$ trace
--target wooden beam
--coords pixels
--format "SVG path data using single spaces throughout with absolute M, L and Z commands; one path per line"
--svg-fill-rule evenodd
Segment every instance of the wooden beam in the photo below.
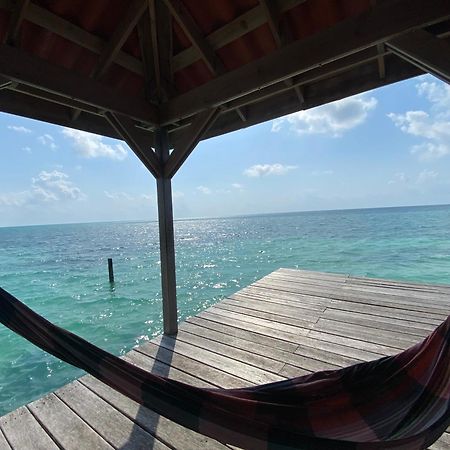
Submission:
M 305 99 L 303 89 L 301 86 L 295 85 L 294 88 L 294 90 L 296 94 L 301 105 L 302 105 L 305 103 Z
M 149 135 L 144 141 L 142 134 L 138 134 L 132 121 L 128 117 L 108 112 L 104 115 L 111 125 L 133 151 L 149 171 L 153 174 L 155 178 L 161 176 L 162 171 L 160 162 L 152 149 L 153 137 Z
M 378 76 L 378 65 L 376 59 L 365 65 L 326 79 L 321 79 L 307 86 L 305 93 L 305 103 L 300 105 L 298 98 L 293 90 L 287 90 L 265 100 L 248 106 L 246 111 L 247 115 L 247 121 L 242 123 L 231 110 L 219 116 L 215 123 L 203 137 L 205 139 L 221 135 L 247 127 L 301 110 L 304 110 L 383 86 L 422 74 L 420 69 L 392 55 L 386 58 L 386 64 L 388 68 L 385 79 L 381 80 Z M 176 142 L 176 134 L 172 139 Z
M 161 124 L 169 123 L 212 107 L 219 106 L 234 99 L 309 70 L 390 39 L 402 33 L 446 19 L 450 17 L 450 0 L 429 0 L 425 3 L 421 0 L 393 0 L 381 3 L 365 13 L 341 22 L 321 32 L 286 46 L 262 58 L 221 76 L 173 99 L 161 106 Z
M 212 33 L 205 38 L 212 49 L 216 50 L 222 47 L 257 28 L 263 25 L 266 21 L 261 5 L 258 5 L 217 30 Z M 188 66 L 202 57 L 194 45 L 174 56 L 173 63 L 173 68 L 175 72 Z M 307 0 L 269 0 L 274 1 L 276 10 L 281 14 L 289 10 L 306 1 Z
M 378 57 L 378 61 L 379 75 L 380 79 L 384 79 L 386 74 L 385 63 L 383 55 L 385 51 L 384 45 L 382 43 L 378 43 L 377 46 L 377 50 L 379 55 Z M 372 7 L 376 6 L 377 0 L 371 0 L 371 3 L 370 1 Z
M 26 20 L 70 41 L 97 54 L 101 54 L 107 42 L 68 21 L 33 3 L 29 3 L 29 5 L 25 12 L 25 18 Z M 115 62 L 125 68 L 139 75 L 143 75 L 142 63 L 136 58 L 122 51 L 119 51 Z M 15 3 L 11 0 L 0 0 L 0 8 L 12 11 Z
M 208 42 L 203 36 L 198 26 L 181 0 L 164 0 L 171 13 L 186 35 L 195 47 L 207 65 L 210 71 L 214 74 L 224 72 L 224 68 L 222 63 L 215 53 L 213 49 Z
M 122 139 L 109 124 L 103 116 L 89 114 L 87 113 L 81 116 L 74 122 L 71 121 L 70 112 L 69 108 L 58 103 L 48 102 L 48 101 L 8 89 L 0 90 L 0 110 L 4 112 L 58 125 L 65 126 L 117 139 Z
M 49 63 L 39 58 L 30 55 L 18 49 L 5 45 L 0 45 L 0 74 L 11 80 L 46 91 L 70 98 L 105 111 L 109 111 L 127 115 L 148 124 L 158 123 L 158 114 L 156 109 L 143 99 L 124 95 L 100 82 L 78 74 L 73 71 Z
M 12 85 L 11 84 L 10 89 L 16 92 L 19 92 L 33 97 L 42 99 L 47 101 L 65 106 L 72 108 L 76 108 L 84 112 L 97 115 L 102 115 L 101 111 L 94 106 L 88 105 L 73 99 L 56 94 L 33 87 L 21 84 L 16 83 Z
M 26 11 L 30 3 L 30 0 L 18 0 L 11 14 L 8 30 L 4 42 L 5 42 L 11 45 L 17 45 L 18 37 L 20 28 L 25 17 Z
M 144 12 L 147 6 L 146 0 L 133 0 L 119 24 L 115 29 L 113 34 L 108 41 L 100 56 L 100 58 L 92 75 L 93 78 L 100 78 L 104 75 L 115 59 L 118 53 L 123 46 Z
M 276 45 L 278 48 L 282 46 L 282 37 L 279 30 L 279 15 L 276 11 L 273 2 L 266 0 L 259 0 L 261 6 L 267 19 L 270 29 Z
M 157 93 L 158 91 L 156 79 L 157 76 L 156 71 L 155 57 L 153 50 L 152 40 L 150 26 L 151 24 L 149 11 L 147 10 L 142 17 L 138 25 L 138 34 L 142 59 L 143 63 L 145 84 L 144 88 L 147 100 L 153 102 L 157 102 Z
M 177 333 L 178 325 L 176 286 L 175 249 L 174 238 L 172 198 L 171 179 L 167 177 L 157 177 L 158 214 L 160 246 L 161 274 L 164 334 L 172 335 Z M 163 166 L 169 158 L 169 149 L 167 129 L 163 128 L 158 128 L 155 134 L 155 141 L 156 153 Z
M 133 0 L 124 17 L 116 28 L 113 34 L 106 44 L 101 54 L 96 66 L 91 74 L 92 78 L 97 79 L 101 78 L 107 71 L 112 64 L 118 53 L 119 52 L 145 10 L 146 4 L 144 0 Z M 75 109 L 72 114 L 72 120 L 76 120 L 81 113 L 81 109 Z
M 450 45 L 446 40 L 439 39 L 430 33 L 423 30 L 414 30 L 412 32 L 388 41 L 386 44 L 394 53 L 412 64 L 432 74 L 445 82 L 450 83 Z
M 289 85 L 284 82 L 279 82 L 257 91 L 251 93 L 230 102 L 225 105 L 225 109 L 229 110 L 259 102 L 273 96 L 296 88 L 297 86 L 301 88 L 309 83 L 334 76 L 377 59 L 378 55 L 374 48 L 369 48 L 360 52 L 353 54 L 317 68 L 303 73 L 292 78 Z
M 218 114 L 219 110 L 217 107 L 198 114 L 194 119 L 190 126 L 179 139 L 175 148 L 164 167 L 164 177 L 172 178 L 197 145 L 204 135 L 214 122 Z
M 172 65 L 173 53 L 173 48 L 172 19 L 169 10 L 163 2 L 154 0 L 150 0 L 150 13 L 152 40 L 155 68 L 159 101 L 167 100 L 174 94 Z

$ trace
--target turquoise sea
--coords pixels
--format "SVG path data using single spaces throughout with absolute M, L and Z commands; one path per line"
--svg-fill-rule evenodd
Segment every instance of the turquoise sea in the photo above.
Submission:
M 431 283 L 450 283 L 450 206 L 430 206 L 294 213 L 213 219 L 181 220 L 175 222 L 178 299 L 181 319 L 195 314 L 234 292 L 280 267 L 298 268 Z M 159 334 L 162 328 L 158 234 L 156 222 L 129 222 L 39 226 L 0 228 L 0 285 L 50 320 L 117 354 L 122 354 L 139 344 Z M 0 325 L 0 415 L 37 398 L 81 375 L 80 371 L 44 353 Z M 115 281 L 113 286 L 108 282 L 107 257 L 114 259 Z

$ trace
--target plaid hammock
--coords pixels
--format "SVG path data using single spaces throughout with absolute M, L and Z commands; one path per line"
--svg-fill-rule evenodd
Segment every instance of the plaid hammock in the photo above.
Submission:
M 284 381 L 242 389 L 210 389 L 198 388 L 147 372 L 93 345 L 68 331 L 56 326 L 34 312 L 9 293 L 0 288 L 0 322 L 50 354 L 84 370 L 114 389 L 176 423 L 225 443 L 248 449 L 402 449 L 407 450 L 424 449 L 437 440 L 450 424 L 450 316 L 424 341 L 397 355 L 336 370 L 324 371 Z

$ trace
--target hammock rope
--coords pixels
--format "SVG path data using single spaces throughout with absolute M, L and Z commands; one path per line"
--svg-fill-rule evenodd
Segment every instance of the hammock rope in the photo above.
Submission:
M 324 371 L 275 383 L 239 389 L 211 389 L 199 388 L 147 372 L 99 348 L 74 334 L 55 325 L 33 311 L 6 291 L 0 288 L 0 322 L 38 347 L 64 361 L 84 370 L 111 387 L 140 404 L 181 425 L 222 442 L 248 449 L 353 449 L 357 450 L 388 449 L 424 450 L 439 438 L 450 424 L 450 316 L 425 340 L 399 354 L 337 370 Z

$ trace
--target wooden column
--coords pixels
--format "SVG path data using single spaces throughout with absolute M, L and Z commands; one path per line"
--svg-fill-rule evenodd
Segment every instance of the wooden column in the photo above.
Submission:
M 161 274 L 163 305 L 163 311 L 164 333 L 168 335 L 177 334 L 178 324 L 177 309 L 176 286 L 175 259 L 173 217 L 171 179 L 172 178 L 162 175 L 157 178 L 158 217 L 159 223 L 160 246 Z M 160 128 L 155 131 L 155 145 L 156 153 L 160 160 L 164 164 L 168 160 L 169 156 L 168 133 L 166 128 Z

